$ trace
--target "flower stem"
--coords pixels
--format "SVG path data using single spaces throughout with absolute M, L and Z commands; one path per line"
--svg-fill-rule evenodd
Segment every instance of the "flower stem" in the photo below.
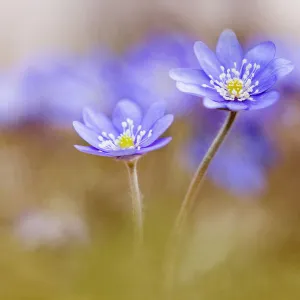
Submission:
M 204 157 L 197 170 L 191 182 L 182 204 L 174 226 L 169 245 L 167 245 L 167 255 L 165 265 L 165 293 L 166 291 L 165 299 L 172 299 L 172 291 L 174 282 L 175 270 L 176 269 L 175 264 L 177 259 L 178 251 L 181 244 L 181 233 L 185 225 L 186 218 L 193 207 L 195 200 L 204 177 L 209 166 L 217 151 L 225 139 L 231 128 L 233 124 L 237 114 L 237 112 L 232 112 L 230 111 L 228 116 L 225 121 Z
M 135 229 L 135 236 L 136 242 L 137 244 L 141 244 L 143 240 L 143 216 L 142 201 L 142 197 L 139 186 L 138 180 L 137 169 L 137 165 L 138 159 L 135 159 L 130 161 L 126 161 L 125 163 L 127 167 L 129 178 L 129 182 L 132 201 L 133 223 L 134 221 Z
M 174 233 L 179 232 L 184 225 L 186 218 L 194 203 L 196 195 L 197 195 L 202 182 L 209 166 L 216 153 L 225 139 L 231 128 L 238 113 L 230 111 L 223 125 L 220 129 L 218 133 L 204 157 L 193 177 L 180 209 L 180 211 L 177 217 L 174 228 Z

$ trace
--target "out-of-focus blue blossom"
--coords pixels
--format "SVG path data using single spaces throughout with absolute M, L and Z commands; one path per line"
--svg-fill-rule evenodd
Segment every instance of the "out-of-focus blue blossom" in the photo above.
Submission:
M 69 58 L 65 59 L 48 59 L 40 60 L 26 67 L 24 74 L 24 80 L 23 91 L 25 99 L 35 99 L 36 104 L 39 108 L 36 117 L 48 123 L 63 126 L 69 126 L 72 120 L 80 118 L 83 107 L 88 106 L 103 111 L 109 112 L 115 104 L 118 98 L 118 91 L 115 87 L 119 79 L 119 64 L 117 60 L 109 54 L 99 53 L 100 54 L 74 59 Z
M 168 112 L 173 112 L 181 115 L 186 113 L 192 108 L 195 98 L 179 92 L 173 84 L 168 75 L 169 68 L 188 66 L 192 67 L 198 65 L 192 51 L 192 40 L 184 35 L 174 34 L 153 36 L 138 44 L 119 57 L 104 49 L 100 49 L 86 56 L 71 57 L 65 56 L 44 56 L 33 59 L 23 64 L 15 78 L 3 75 L 0 79 L 1 90 L 0 94 L 1 102 L 0 106 L 1 124 L 7 124 L 18 123 L 29 120 L 40 122 L 61 127 L 69 127 L 73 119 L 80 119 L 83 107 L 88 106 L 94 110 L 110 114 L 118 100 L 124 98 L 131 99 L 139 104 L 145 113 L 152 103 L 159 101 L 166 103 Z
M 152 103 L 159 100 L 165 102 L 167 107 L 167 111 L 178 116 L 182 116 L 191 110 L 196 100 L 195 98 L 179 92 L 168 75 L 170 68 L 178 68 L 186 66 L 193 68 L 197 66 L 197 61 L 193 54 L 192 47 L 194 41 L 186 35 L 173 33 L 175 34 L 162 34 L 150 36 L 143 42 L 138 44 L 134 47 L 130 48 L 124 56 L 124 61 L 126 66 L 125 75 L 127 80 L 123 96 L 127 98 L 133 99 L 139 103 L 143 109 L 147 109 Z
M 279 79 L 290 73 L 293 69 L 293 65 L 289 61 L 282 58 L 275 58 L 276 48 L 273 42 L 263 42 L 252 48 L 244 54 L 243 50 L 234 32 L 230 30 L 225 30 L 221 35 L 217 44 L 216 50 L 216 54 L 211 50 L 202 42 L 196 42 L 194 47 L 195 53 L 199 61 L 201 69 L 193 69 L 189 68 L 181 69 L 174 69 L 170 71 L 170 77 L 177 81 L 177 88 L 182 92 L 202 97 L 204 97 L 203 103 L 205 107 L 212 109 L 224 109 L 234 111 L 262 109 L 271 105 L 279 99 L 279 93 L 271 89 Z
M 27 121 L 33 113 L 35 106 L 33 99 L 25 99 L 23 91 L 23 82 L 22 73 L 17 70 L 13 71 L 0 74 L 0 126 L 5 127 L 10 126 L 14 126 L 19 125 Z
M 290 36 L 280 35 L 273 35 L 272 38 L 276 45 L 276 57 L 285 57 L 289 60 L 292 61 L 295 67 L 293 71 L 281 80 L 276 87 L 280 92 L 282 100 L 277 103 L 269 110 L 267 110 L 269 119 L 268 118 L 269 125 L 273 126 L 273 132 L 279 127 L 288 130 L 293 127 L 298 126 L 300 118 L 299 112 L 299 108 L 300 78 L 300 43 L 294 38 Z M 250 37 L 245 45 L 249 45 L 255 43 L 259 40 L 265 39 L 265 36 L 259 35 L 258 36 Z M 262 117 L 266 120 L 266 114 Z M 295 132 L 293 129 L 290 133 Z M 297 139 L 296 134 L 294 139 Z
M 277 161 L 277 151 L 275 146 L 270 138 L 265 131 L 263 125 L 258 118 L 251 117 L 247 118 L 239 118 L 233 128 L 232 132 L 227 138 L 221 148 L 217 153 L 209 168 L 208 173 L 209 178 L 217 185 L 239 196 L 258 195 L 266 188 L 267 178 L 266 180 L 268 169 Z M 188 164 L 191 170 L 196 169 L 212 141 L 220 125 L 218 120 L 222 120 L 223 112 L 214 111 L 209 113 L 204 114 L 202 118 L 197 118 L 194 132 L 185 152 L 185 156 L 189 157 Z M 187 151 L 191 154 L 186 156 Z
M 286 76 L 279 82 L 278 86 L 280 90 L 283 95 L 288 95 L 294 93 L 300 92 L 300 43 L 293 38 L 287 36 L 279 35 L 273 35 L 272 40 L 276 45 L 276 57 L 284 57 L 292 62 L 295 67 L 293 71 Z M 249 45 L 257 42 L 257 41 L 266 38 L 260 35 L 258 36 L 251 37 L 247 43 Z
M 83 123 L 76 121 L 73 124 L 75 129 L 81 138 L 90 144 L 90 146 L 75 146 L 79 151 L 94 155 L 110 157 L 115 157 L 125 159 L 130 159 L 161 148 L 168 144 L 171 140 L 171 137 L 159 138 L 169 127 L 173 121 L 173 115 L 165 115 L 165 105 L 161 102 L 153 103 L 144 115 L 139 106 L 134 102 L 125 99 L 118 102 L 112 114 L 111 121 L 104 113 L 96 113 L 90 109 L 83 110 Z

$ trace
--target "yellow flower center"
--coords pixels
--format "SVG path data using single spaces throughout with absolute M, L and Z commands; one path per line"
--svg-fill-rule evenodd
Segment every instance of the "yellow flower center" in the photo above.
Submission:
M 241 92 L 243 89 L 243 81 L 239 79 L 232 79 L 227 82 L 227 89 L 230 95 L 234 96 L 238 98 L 239 97 Z
M 121 137 L 120 138 L 119 142 L 119 146 L 121 149 L 125 149 L 129 148 L 134 147 L 134 142 L 133 138 L 125 134 Z

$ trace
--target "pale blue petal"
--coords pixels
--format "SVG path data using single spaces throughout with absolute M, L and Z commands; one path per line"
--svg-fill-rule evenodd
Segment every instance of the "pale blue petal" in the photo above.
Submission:
M 206 45 L 202 42 L 199 41 L 195 43 L 194 47 L 194 51 L 202 69 L 204 70 L 207 75 L 210 75 L 214 77 L 214 78 L 218 78 L 221 72 L 221 65 L 217 57 L 213 51 Z
M 137 151 L 136 154 L 142 154 L 159 149 L 167 145 L 172 139 L 172 137 L 164 137 L 166 138 L 161 138 L 157 140 L 151 145 L 145 148 L 143 148 Z
M 206 108 L 211 109 L 217 109 L 226 108 L 226 104 L 224 100 L 224 102 L 218 102 L 214 101 L 209 98 L 205 97 L 203 100 L 203 104 Z
M 142 130 L 148 131 L 153 126 L 156 121 L 163 117 L 165 113 L 166 107 L 165 103 L 161 102 L 157 102 L 153 104 L 152 104 L 148 110 L 147 111 L 144 117 L 141 126 L 142 124 Z
M 112 116 L 112 120 L 115 127 L 121 132 L 123 131 L 122 124 L 122 122 L 126 122 L 127 119 L 131 119 L 133 122 L 136 129 L 141 123 L 142 117 L 142 113 L 140 108 L 137 104 L 132 101 L 125 99 L 118 102 L 115 108 Z
M 75 145 L 74 147 L 78 150 L 84 153 L 93 155 L 109 157 L 112 156 L 108 153 L 100 151 L 97 149 L 93 147 L 87 146 Z
M 99 148 L 99 145 L 98 134 L 94 131 L 83 124 L 77 121 L 74 121 L 73 124 L 74 129 L 75 129 L 79 136 L 92 146 L 96 148 Z
M 141 147 L 145 148 L 146 147 L 152 144 L 169 128 L 172 123 L 174 119 L 173 115 L 168 114 L 170 115 L 165 115 L 164 117 L 160 119 L 153 125 L 152 129 L 152 133 L 151 137 L 146 139 L 141 143 Z
M 258 85 L 259 93 L 260 93 L 269 89 L 280 79 L 285 76 L 289 74 L 294 68 L 293 64 L 289 61 L 285 59 L 279 58 L 277 58 L 273 60 L 268 64 L 268 66 L 254 79 L 259 81 L 259 87 Z
M 234 63 L 237 63 L 237 68 L 239 69 L 240 68 L 243 57 L 243 51 L 241 46 L 235 34 L 232 30 L 227 29 L 223 31 L 219 38 L 218 43 L 216 49 L 216 53 L 218 58 L 220 62 L 226 69 L 234 67 Z
M 109 155 L 112 157 L 117 157 L 130 156 L 136 154 L 136 150 L 137 151 L 134 147 L 134 149 L 129 149 L 117 150 L 109 152 Z
M 256 101 L 251 101 L 251 103 L 249 105 L 249 110 L 255 110 L 265 108 L 275 103 L 279 100 L 280 95 L 279 92 L 275 91 L 271 91 L 259 95 L 253 96 L 253 99 Z
M 280 79 L 288 74 L 293 71 L 294 67 L 294 66 L 291 61 L 281 58 L 276 58 L 269 64 L 267 68 L 272 68 L 273 72 L 275 72 L 278 80 L 279 79 Z
M 86 107 L 83 111 L 83 119 L 86 126 L 95 130 L 100 133 L 104 132 L 108 133 L 112 133 L 113 135 L 118 136 L 118 133 L 114 127 L 111 121 L 105 114 L 101 113 L 96 113 L 92 110 Z
M 228 101 L 226 104 L 226 106 L 229 110 L 234 111 L 248 110 L 249 107 L 250 106 L 245 103 L 243 102 L 232 101 Z
M 198 85 L 184 83 L 182 82 L 176 82 L 176 87 L 182 92 L 193 95 L 201 97 L 208 97 L 214 100 L 219 102 L 224 100 L 224 98 L 220 96 L 220 95 L 215 89 L 209 88 L 205 88 Z
M 192 84 L 200 85 L 205 84 L 210 85 L 210 80 L 209 78 L 203 70 L 198 69 L 180 68 L 176 68 L 178 69 L 174 69 L 170 70 L 169 74 L 172 79 L 178 81 L 185 83 Z
M 255 88 L 259 91 L 254 90 L 254 92 L 251 96 L 257 95 L 262 93 L 268 90 L 277 82 L 277 78 L 276 75 L 272 74 L 268 74 L 268 75 L 261 76 L 261 78 L 257 81 L 259 81 L 259 85 Z
M 267 41 L 255 46 L 248 51 L 245 56 L 245 59 L 247 59 L 247 62 L 252 64 L 252 66 L 255 62 L 256 64 L 260 65 L 260 70 L 262 70 L 274 59 L 276 51 L 276 48 L 273 42 L 269 41 Z

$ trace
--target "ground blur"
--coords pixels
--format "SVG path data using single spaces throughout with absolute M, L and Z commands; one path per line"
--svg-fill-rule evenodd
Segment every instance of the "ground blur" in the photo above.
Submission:
M 144 195 L 146 220 L 145 229 L 145 243 L 142 262 L 136 262 L 132 257 L 132 238 L 130 220 L 130 198 L 128 193 L 126 171 L 122 162 L 80 154 L 71 147 L 78 139 L 73 132 L 58 131 L 29 127 L 18 130 L 2 133 L 1 151 L 3 152 L 1 198 L 1 284 L 0 294 L 3 299 L 100 299 L 164 299 L 162 292 L 162 271 L 166 242 L 172 223 L 191 176 L 180 167 L 175 155 L 182 138 L 181 130 L 186 130 L 181 122 L 171 129 L 175 139 L 170 146 L 145 157 L 140 161 L 139 169 L 141 186 Z M 286 148 L 283 162 L 270 173 L 268 191 L 259 199 L 237 198 L 206 181 L 197 200 L 197 208 L 193 213 L 190 223 L 185 250 L 178 273 L 178 282 L 174 299 L 219 299 L 237 299 L 242 297 L 246 299 L 297 299 L 300 294 L 299 281 L 300 270 L 299 255 L 300 247 L 298 185 L 299 171 L 294 162 L 299 160 L 299 154 L 294 147 Z M 32 207 L 46 208 L 55 212 L 77 213 L 84 219 L 88 227 L 86 240 L 70 239 L 57 244 L 37 247 L 23 243 L 13 229 L 15 220 L 26 210 Z

